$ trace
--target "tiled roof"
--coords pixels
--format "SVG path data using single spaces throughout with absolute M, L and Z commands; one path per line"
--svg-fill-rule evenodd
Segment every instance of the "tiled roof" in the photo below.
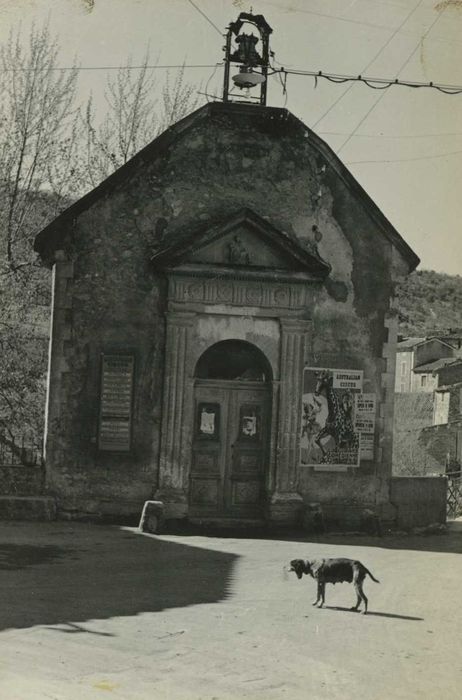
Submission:
M 415 346 L 421 343 L 427 339 L 423 338 L 414 337 L 412 338 L 408 338 L 398 342 L 397 347 L 398 351 L 402 351 L 407 349 L 411 349 Z
M 455 361 L 453 357 L 446 358 L 440 358 L 436 360 L 423 364 L 413 368 L 414 373 L 429 373 L 440 369 L 448 365 L 453 363 Z

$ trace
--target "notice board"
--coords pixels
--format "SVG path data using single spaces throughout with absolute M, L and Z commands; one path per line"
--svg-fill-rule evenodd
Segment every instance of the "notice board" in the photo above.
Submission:
M 98 446 L 100 450 L 109 451 L 126 452 L 130 451 L 131 441 L 132 406 L 134 373 L 134 355 L 123 355 L 103 354 L 101 365 L 101 386 Z

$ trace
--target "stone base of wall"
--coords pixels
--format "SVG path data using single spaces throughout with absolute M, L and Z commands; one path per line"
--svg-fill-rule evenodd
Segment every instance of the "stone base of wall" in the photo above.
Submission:
M 305 503 L 298 493 L 273 494 L 267 507 L 266 517 L 258 524 L 266 524 L 271 528 L 285 527 L 296 528 L 306 532 L 358 531 L 377 535 L 389 528 L 408 529 L 446 522 L 446 491 L 447 485 L 445 477 L 392 477 L 390 485 L 390 501 L 382 504 L 322 503 Z M 50 520 L 56 517 L 60 519 L 138 524 L 145 501 L 126 501 L 118 499 L 88 498 L 59 498 L 56 504 L 54 498 L 26 497 L 0 497 L 0 519 Z M 187 521 L 187 505 L 182 498 L 166 501 L 155 498 L 163 502 L 165 520 L 177 519 Z M 231 519 L 232 525 L 239 525 L 239 519 Z
M 274 493 L 270 500 L 267 511 L 267 520 L 271 525 L 278 526 L 290 526 L 301 525 L 303 510 L 303 498 L 297 493 Z
M 399 528 L 406 529 L 428 526 L 429 524 L 446 522 L 446 505 L 447 481 L 444 476 L 425 476 L 423 477 L 392 477 L 390 487 L 390 501 L 395 507 L 397 511 L 396 524 Z
M 0 520 L 49 521 L 55 520 L 57 516 L 57 512 L 55 499 L 50 497 L 20 496 L 0 496 Z
M 164 516 L 166 520 L 180 520 L 187 517 L 188 513 L 188 499 L 187 495 L 183 489 L 178 489 L 170 487 L 164 487 L 159 489 L 158 489 L 154 495 L 154 499 L 157 501 L 162 502 L 164 509 Z
M 144 500 L 128 501 L 118 499 L 88 498 L 77 497 L 73 498 L 59 498 L 57 501 L 57 519 L 95 522 L 118 523 L 123 524 L 138 525 L 145 501 Z
M 323 526 L 326 533 L 333 532 L 356 532 L 364 534 L 377 535 L 382 535 L 382 526 L 381 509 L 372 504 L 368 505 L 342 504 L 320 504 L 322 515 Z

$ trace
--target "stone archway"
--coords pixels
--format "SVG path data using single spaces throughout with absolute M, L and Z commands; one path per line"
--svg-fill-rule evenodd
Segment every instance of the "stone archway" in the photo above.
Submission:
M 194 384 L 194 416 L 189 495 L 189 514 L 193 517 L 213 517 L 262 518 L 267 498 L 269 443 L 271 432 L 271 367 L 266 357 L 257 347 L 248 342 L 240 340 L 226 340 L 214 344 L 205 351 L 196 364 Z

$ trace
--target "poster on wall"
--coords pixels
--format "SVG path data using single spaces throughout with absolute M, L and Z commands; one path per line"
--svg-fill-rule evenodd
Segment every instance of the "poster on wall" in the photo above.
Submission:
M 360 460 L 372 460 L 374 457 L 374 443 L 375 427 L 376 405 L 376 398 L 375 394 L 367 393 L 355 395 L 355 409 L 354 413 L 355 419 L 355 431 L 360 434 Z
M 300 462 L 302 466 L 329 466 L 339 468 L 359 466 L 361 455 L 362 424 L 356 421 L 356 412 L 358 407 L 364 408 L 358 397 L 371 396 L 362 394 L 363 384 L 363 370 L 357 370 L 322 368 L 305 368 L 303 378 L 300 447 Z M 373 413 L 375 421 L 375 395 L 372 409 L 370 400 L 365 406 L 366 410 L 360 412 L 369 430 L 371 426 L 368 421 Z M 375 422 L 372 427 L 372 432 L 375 428 Z

